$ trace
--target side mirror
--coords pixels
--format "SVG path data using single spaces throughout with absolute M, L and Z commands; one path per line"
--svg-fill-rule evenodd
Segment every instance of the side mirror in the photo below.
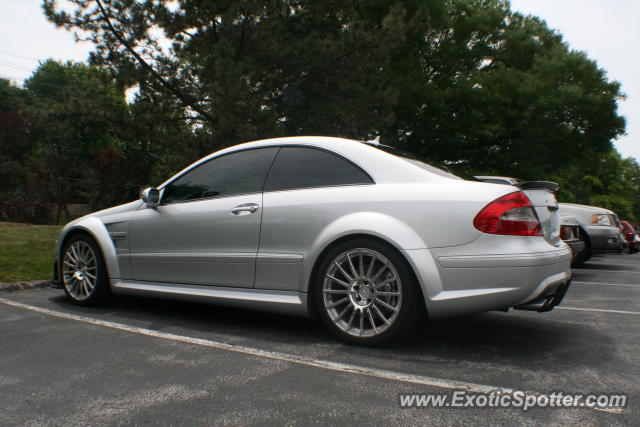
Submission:
M 143 202 L 145 202 L 148 207 L 154 208 L 158 206 L 160 202 L 160 193 L 158 189 L 150 187 L 141 190 L 141 198 Z

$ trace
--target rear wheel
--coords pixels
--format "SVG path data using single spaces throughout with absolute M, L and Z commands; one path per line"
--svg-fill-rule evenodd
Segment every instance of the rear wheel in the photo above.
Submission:
M 331 331 L 342 340 L 359 345 L 379 345 L 399 338 L 410 330 L 419 317 L 421 300 L 419 291 L 405 260 L 396 251 L 377 241 L 365 239 L 359 239 L 340 244 L 327 254 L 319 267 L 315 285 L 315 299 L 320 316 Z
M 83 234 L 79 234 L 73 237 L 65 244 L 60 261 L 60 273 L 61 283 L 68 298 L 74 303 L 80 305 L 96 305 L 107 301 L 111 294 L 105 267 L 99 247 L 92 238 Z

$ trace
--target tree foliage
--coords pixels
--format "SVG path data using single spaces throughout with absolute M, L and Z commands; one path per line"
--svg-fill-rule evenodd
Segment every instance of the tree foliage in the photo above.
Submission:
M 560 200 L 603 205 L 618 211 L 623 216 L 640 218 L 638 163 L 619 157 L 612 144 L 625 130 L 625 121 L 617 112 L 617 101 L 623 96 L 619 85 L 582 52 L 572 51 L 557 32 L 550 30 L 542 20 L 512 12 L 506 0 L 371 0 L 366 2 L 331 0 L 67 0 L 63 5 L 53 0 L 43 0 L 44 13 L 52 22 L 97 45 L 90 58 L 91 65 L 45 63 L 27 83 L 25 103 L 15 109 L 27 119 L 29 149 L 40 168 L 55 176 L 60 200 L 82 199 L 99 207 L 131 197 L 139 185 L 158 182 L 182 166 L 213 150 L 248 140 L 280 136 L 315 134 L 365 139 L 380 135 L 383 142 L 446 164 L 465 173 L 507 175 L 527 179 L 554 179 L 562 184 Z M 3 95 L 8 89 L 0 85 L 0 103 L 17 95 Z M 135 91 L 128 104 L 123 100 L 126 89 Z
M 116 188 L 123 192 L 127 169 L 113 170 L 117 157 L 110 157 L 114 161 L 107 166 L 104 160 L 108 153 L 125 151 L 126 143 L 121 139 L 120 128 L 127 125 L 127 108 L 122 91 L 118 90 L 109 74 L 103 70 L 80 63 L 70 63 L 63 64 L 50 60 L 41 64 L 32 77 L 25 81 L 25 87 L 29 95 L 25 113 L 29 121 L 30 137 L 38 142 L 35 146 L 34 159 L 39 167 L 51 174 L 51 191 L 62 208 L 79 196 L 97 209 L 115 201 L 120 201 L 122 197 L 113 197 Z
M 21 110 L 25 100 L 25 91 L 19 88 L 10 85 L 8 81 L 0 79 L 0 183 L 0 218 L 23 218 L 27 212 L 29 217 L 41 211 L 42 206 L 37 203 L 28 203 L 27 196 L 31 189 L 28 177 L 32 175 L 28 167 L 30 147 L 26 124 Z
M 346 2 L 339 0 L 315 1 L 211 1 L 185 0 L 178 2 L 113 0 L 104 2 L 108 21 L 95 1 L 73 0 L 76 8 L 70 13 L 56 7 L 56 1 L 47 0 L 43 3 L 48 17 L 58 24 L 76 29 L 97 45 L 91 62 L 110 68 L 124 86 L 139 85 L 141 92 L 163 92 L 163 88 L 132 55 L 126 47 L 131 47 L 151 65 L 156 73 L 207 112 L 208 117 L 196 116 L 190 120 L 201 125 L 200 135 L 207 138 L 210 149 L 223 147 L 240 141 L 266 137 L 299 134 L 327 134 L 354 137 L 368 136 L 381 122 L 390 122 L 397 96 L 385 72 L 390 59 L 389 52 L 402 49 L 407 37 L 426 24 L 427 6 L 414 7 L 409 15 L 405 7 L 395 6 L 386 1 Z M 191 111 L 186 107 L 183 112 L 187 116 Z
M 448 19 L 443 26 L 430 29 L 418 55 L 420 61 L 411 65 L 418 68 L 412 73 L 420 77 L 409 79 L 402 91 L 412 95 L 405 97 L 396 124 L 385 133 L 410 149 L 442 161 L 449 161 L 464 167 L 467 172 L 517 176 L 527 179 L 541 178 L 571 162 L 588 162 L 612 149 L 611 140 L 624 132 L 625 120 L 618 115 L 616 101 L 621 96 L 619 83 L 607 81 L 606 74 L 582 53 L 570 51 L 559 35 L 550 30 L 537 18 L 525 17 L 510 11 L 505 1 L 449 1 Z M 397 74 L 406 73 L 403 66 Z
M 555 175 L 551 175 L 551 179 L 564 184 L 557 197 L 563 201 L 606 207 L 616 212 L 622 218 L 637 222 L 640 217 L 640 166 L 634 158 L 623 159 L 618 152 L 613 150 L 596 158 L 588 169 L 574 166 L 558 170 Z
M 50 221 L 50 210 L 57 209 L 58 217 L 69 203 L 86 202 L 97 208 L 123 200 L 120 194 L 126 191 L 126 181 L 131 175 L 127 169 L 115 170 L 116 158 L 108 156 L 114 152 L 122 154 L 128 144 L 120 138 L 120 128 L 126 128 L 128 109 L 122 92 L 118 90 L 109 74 L 95 67 L 71 62 L 64 64 L 49 60 L 43 63 L 25 83 L 24 89 L 14 88 L 14 96 L 2 116 L 0 137 L 3 155 L 10 159 L 3 163 L 2 173 L 7 175 L 3 188 L 12 194 L 0 201 L 5 217 L 36 222 Z M 15 165 L 7 168 L 7 163 Z

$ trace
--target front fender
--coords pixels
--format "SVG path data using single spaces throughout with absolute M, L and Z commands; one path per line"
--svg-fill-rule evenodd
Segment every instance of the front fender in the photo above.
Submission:
M 71 233 L 79 231 L 85 232 L 95 239 L 102 253 L 103 259 L 105 263 L 107 274 L 110 279 L 119 279 L 121 276 L 116 254 L 116 249 L 105 225 L 98 217 L 91 216 L 87 216 L 74 221 L 63 228 L 56 249 L 56 259 L 59 260 L 63 249 L 62 247 L 67 238 Z

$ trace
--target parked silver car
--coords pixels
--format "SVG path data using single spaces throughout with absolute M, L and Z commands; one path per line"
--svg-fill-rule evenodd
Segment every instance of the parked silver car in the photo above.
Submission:
M 585 249 L 581 252 L 577 261 L 577 266 L 590 259 L 593 253 L 619 252 L 626 248 L 626 241 L 621 229 L 621 224 L 616 214 L 610 210 L 600 207 L 576 204 L 560 203 L 559 208 L 561 214 L 575 217 L 580 225 L 581 232 L 580 237 L 585 241 Z
M 557 205 L 548 183 L 523 183 L 519 187 L 467 181 L 382 145 L 328 137 L 295 137 L 250 142 L 216 152 L 194 163 L 156 188 L 143 190 L 142 199 L 77 219 L 63 228 L 57 247 L 56 275 L 68 298 L 76 304 L 89 305 L 102 302 L 112 293 L 191 299 L 298 315 L 318 315 L 338 337 L 358 344 L 378 344 L 402 335 L 425 311 L 431 319 L 513 307 L 541 311 L 549 310 L 560 302 L 570 283 L 570 250 L 560 241 Z

